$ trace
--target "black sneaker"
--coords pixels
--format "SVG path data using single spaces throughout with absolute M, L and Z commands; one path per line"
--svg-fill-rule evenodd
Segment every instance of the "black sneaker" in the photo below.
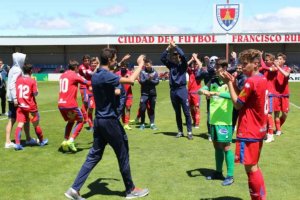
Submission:
M 149 194 L 149 190 L 145 188 L 146 189 L 143 189 L 135 187 L 131 192 L 126 195 L 126 199 L 132 199 L 136 198 L 143 197 Z
M 223 182 L 222 181 L 222 186 L 227 186 L 231 185 L 234 181 L 233 176 L 227 176 Z
M 207 176 L 206 179 L 209 180 L 224 180 L 225 178 L 222 173 L 222 172 L 215 171 L 211 176 Z

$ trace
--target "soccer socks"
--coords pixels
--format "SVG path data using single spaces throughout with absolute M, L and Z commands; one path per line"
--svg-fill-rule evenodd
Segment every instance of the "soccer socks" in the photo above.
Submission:
M 273 130 L 274 132 L 273 128 L 274 124 L 272 114 L 268 114 L 268 132 L 269 134 L 273 134 Z
M 275 118 L 275 123 L 276 131 L 281 131 L 281 126 L 280 119 L 279 118 Z
M 195 126 L 199 126 L 200 122 L 200 108 L 196 106 L 194 107 L 195 109 Z
M 74 124 L 74 122 L 68 122 L 65 128 L 65 136 L 64 137 L 67 141 L 69 139 L 71 131 L 72 131 L 72 128 Z
M 265 200 L 266 198 L 266 191 L 264 182 L 264 178 L 263 177 L 260 169 L 256 170 L 258 171 L 252 172 L 247 173 L 248 177 L 248 183 L 250 195 L 252 200 Z
M 35 127 L 35 132 L 37 136 L 38 137 L 40 142 L 44 141 L 43 140 L 43 135 L 41 127 L 39 125 Z
M 216 148 L 215 151 L 215 156 L 216 166 L 216 170 L 217 172 L 221 172 L 222 174 L 222 170 L 224 158 L 224 151 L 221 149 Z
M 74 127 L 73 132 L 71 137 L 75 140 L 76 138 L 79 134 L 84 124 L 83 122 L 77 122 L 76 126 Z
M 227 150 L 229 151 L 225 151 L 225 159 L 227 167 L 227 174 L 228 178 L 230 176 L 232 177 L 234 174 L 234 155 L 232 151 L 233 150 Z
M 23 128 L 17 127 L 15 131 L 15 144 L 20 144 L 21 137 L 21 133 L 22 129 Z
M 88 121 L 89 127 L 93 127 L 93 111 L 89 111 L 88 114 Z

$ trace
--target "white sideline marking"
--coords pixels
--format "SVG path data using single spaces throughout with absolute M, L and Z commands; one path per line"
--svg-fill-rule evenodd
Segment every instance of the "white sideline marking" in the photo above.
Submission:
M 291 102 L 290 103 L 290 104 L 298 109 L 300 109 L 300 107 Z
M 58 109 L 54 110 L 49 110 L 39 111 L 39 113 L 44 113 L 51 112 L 58 111 Z M 0 118 L 0 122 L 1 121 L 8 119 L 7 117 L 3 117 L 5 118 Z

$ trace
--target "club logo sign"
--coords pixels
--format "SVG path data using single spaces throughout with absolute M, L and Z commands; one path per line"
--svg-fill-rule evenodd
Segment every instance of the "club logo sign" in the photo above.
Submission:
M 216 14 L 217 20 L 220 26 L 226 31 L 228 31 L 232 29 L 237 23 L 239 18 L 240 13 L 240 5 L 238 4 L 217 4 L 216 7 Z

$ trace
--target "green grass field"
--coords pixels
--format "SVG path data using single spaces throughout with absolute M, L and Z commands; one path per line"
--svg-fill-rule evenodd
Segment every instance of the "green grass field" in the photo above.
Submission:
M 176 131 L 175 115 L 170 102 L 168 82 L 161 82 L 158 86 L 158 97 L 156 111 L 156 124 L 160 130 L 154 131 L 147 129 L 141 131 L 134 126 L 133 131 L 127 131 L 129 139 L 132 175 L 135 183 L 138 187 L 148 187 L 151 194 L 143 199 L 150 200 L 208 200 L 212 199 L 223 200 L 231 200 L 250 199 L 247 183 L 247 178 L 242 165 L 235 165 L 235 183 L 231 186 L 225 187 L 221 186 L 221 181 L 205 181 L 205 175 L 213 170 L 215 165 L 213 145 L 206 138 L 206 118 L 204 97 L 202 100 L 200 129 L 194 129 L 194 140 L 190 141 L 185 138 L 175 139 Z M 45 135 L 49 140 L 49 145 L 42 147 L 26 147 L 24 151 L 17 152 L 12 149 L 4 149 L 4 136 L 7 120 L 1 117 L 0 124 L 0 129 L 2 133 L 0 137 L 0 200 L 6 200 L 64 200 L 64 193 L 71 185 L 84 161 L 92 142 L 92 134 L 84 129 L 76 141 L 81 151 L 74 154 L 61 153 L 57 150 L 63 140 L 64 128 L 65 124 L 57 108 L 58 82 L 38 82 L 39 90 L 38 102 L 41 119 L 41 126 Z M 299 128 L 300 109 L 292 105 L 287 121 L 283 127 L 283 135 L 275 138 L 275 142 L 264 145 L 260 161 L 260 166 L 264 175 L 268 194 L 267 198 L 271 200 L 292 200 L 299 199 L 300 175 L 299 143 L 300 139 Z M 87 199 L 112 200 L 124 199 L 124 186 L 119 172 L 117 160 L 111 148 L 107 146 L 102 160 L 92 172 L 80 193 Z M 291 93 L 291 102 L 300 107 L 300 96 L 299 91 L 300 83 L 290 83 Z M 137 83 L 134 87 L 134 103 L 131 119 L 135 118 L 139 100 L 139 86 Z M 36 137 L 32 128 L 31 135 Z M 22 139 L 26 138 L 23 132 Z

